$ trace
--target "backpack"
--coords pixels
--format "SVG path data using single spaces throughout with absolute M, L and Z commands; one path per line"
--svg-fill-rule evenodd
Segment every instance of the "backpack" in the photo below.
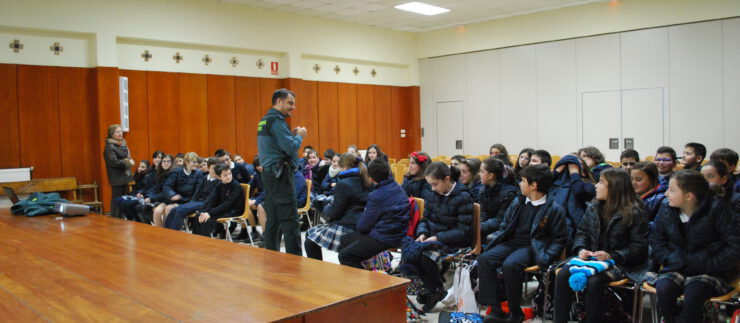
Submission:
M 410 196 L 409 201 L 410 210 L 409 224 L 407 234 L 410 238 L 415 238 L 416 229 L 421 219 L 421 211 L 414 198 Z
M 29 217 L 34 216 L 45 215 L 55 213 L 54 206 L 57 202 L 62 203 L 69 203 L 71 202 L 60 197 L 59 193 L 32 193 L 28 198 L 19 202 L 11 207 L 12 214 L 17 215 L 24 215 Z

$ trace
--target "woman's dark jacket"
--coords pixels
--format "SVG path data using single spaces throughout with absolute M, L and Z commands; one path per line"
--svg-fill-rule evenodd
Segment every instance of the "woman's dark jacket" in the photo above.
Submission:
M 519 189 L 514 185 L 499 181 L 492 186 L 485 185 L 479 196 L 479 201 L 481 209 L 481 236 L 485 237 L 494 232 L 498 231 L 504 216 L 504 214 L 511 203 L 517 196 Z
M 737 265 L 740 258 L 740 228 L 739 215 L 723 199 L 709 197 L 704 199 L 689 220 L 687 228 L 685 232 L 680 217 L 681 210 L 667 205 L 662 208 L 655 220 L 656 226 L 650 237 L 653 261 L 662 266 L 661 272 L 678 272 L 688 276 L 694 276 L 704 274 L 722 278 L 730 283 L 737 275 Z
M 326 219 L 328 223 L 341 225 L 348 228 L 356 229 L 357 223 L 364 210 L 370 189 L 365 187 L 359 173 L 357 167 L 340 172 L 337 176 L 339 180 L 335 188 L 334 201 L 323 210 L 321 216 Z
M 546 268 L 552 263 L 559 259 L 566 244 L 568 239 L 566 230 L 565 211 L 555 200 L 547 199 L 546 203 L 538 208 L 532 223 L 530 234 L 531 242 L 531 247 L 534 255 L 536 264 L 542 268 Z M 526 198 L 523 196 L 518 196 L 511 204 L 506 211 L 499 231 L 494 234 L 494 240 L 487 246 L 490 248 L 511 239 L 516 232 L 522 211 L 525 205 Z
M 448 196 L 438 194 L 430 190 L 425 193 L 424 197 L 425 203 L 424 214 L 424 218 L 419 222 L 416 233 L 417 237 L 423 234 L 427 237 L 436 236 L 438 240 L 446 245 L 453 247 L 472 247 L 474 243 L 474 234 L 472 229 L 473 221 L 473 200 L 468 190 L 463 184 L 458 182 Z
M 131 166 L 127 159 L 131 157 L 127 146 L 125 140 L 122 140 L 120 145 L 114 140 L 109 137 L 106 141 L 104 149 L 104 157 L 108 179 L 111 186 L 118 186 L 127 185 L 132 179 Z

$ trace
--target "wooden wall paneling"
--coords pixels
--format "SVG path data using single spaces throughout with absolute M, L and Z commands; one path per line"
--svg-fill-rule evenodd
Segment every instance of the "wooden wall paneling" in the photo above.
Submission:
M 409 153 L 413 151 L 417 151 L 421 150 L 421 124 L 420 90 L 420 86 L 412 86 L 407 88 L 409 92 L 409 119 L 406 125 L 406 133 L 407 137 L 405 151 Z
M 334 148 L 336 152 L 341 153 L 346 152 L 348 146 L 353 144 L 358 145 L 357 118 L 357 85 L 346 83 L 338 83 L 338 119 L 339 145 Z
M 317 88 L 318 93 L 317 100 L 318 114 L 320 117 L 318 120 L 318 131 L 320 142 L 320 147 L 315 147 L 319 153 L 319 158 L 323 158 L 322 155 L 324 150 L 331 148 L 336 151 L 340 149 L 339 144 L 338 92 L 337 83 L 331 82 L 319 82 Z
M 58 67 L 19 65 L 17 73 L 20 149 L 21 165 L 25 167 L 33 166 L 34 170 L 32 174 L 33 178 L 61 177 L 61 160 L 59 100 Z
M 237 135 L 236 131 L 235 92 L 235 80 L 233 76 L 208 75 L 208 128 L 209 154 L 213 154 L 216 149 L 225 149 L 230 152 L 234 152 L 236 149 Z
M 278 89 L 283 88 L 285 83 L 283 79 L 263 78 L 259 78 L 260 84 L 260 96 L 261 100 L 260 111 L 260 115 L 264 115 L 272 107 L 271 100 L 273 92 Z M 293 89 L 289 89 L 295 93 L 296 91 Z M 295 94 L 299 95 L 298 93 Z
M 374 110 L 375 120 L 376 142 L 384 152 L 392 156 L 394 155 L 395 151 L 392 144 L 392 126 L 394 117 L 391 112 L 391 88 L 388 86 L 374 86 L 375 90 L 375 106 Z
M 125 70 L 120 70 L 120 75 L 128 77 L 129 109 L 129 132 L 125 133 L 125 137 L 131 153 L 132 158 L 138 161 L 145 159 L 151 161 L 151 156 L 156 149 L 150 149 L 149 144 L 148 98 L 147 81 L 147 71 Z
M 194 151 L 200 156 L 209 156 L 212 150 L 209 147 L 209 131 L 210 127 L 209 123 L 208 96 L 208 83 L 205 74 L 194 74 L 180 73 L 178 76 L 178 94 L 180 138 L 180 146 L 183 153 Z
M 59 91 L 59 115 L 61 146 L 61 175 L 65 177 L 76 177 L 78 182 L 82 184 L 89 184 L 97 181 L 101 161 L 97 158 L 91 158 L 103 143 L 98 141 L 97 130 L 97 122 L 95 79 L 94 70 L 87 68 L 58 67 Z
M 235 104 L 236 138 L 236 153 L 241 154 L 246 161 L 251 163 L 253 158 L 257 153 L 257 124 L 263 115 L 261 113 L 260 82 L 258 78 L 244 77 L 235 77 Z
M 119 78 L 120 72 L 118 68 L 110 67 L 96 67 L 95 72 L 96 95 L 97 115 L 97 126 L 98 144 L 93 146 L 96 150 L 95 154 L 99 157 L 99 164 L 101 165 L 98 177 L 98 182 L 100 186 L 101 200 L 104 204 L 104 212 L 108 212 L 110 207 L 111 193 L 109 183 L 107 177 L 107 173 L 103 157 L 104 141 L 107 136 L 107 129 L 109 125 L 120 123 L 120 113 Z
M 181 128 L 179 124 L 178 93 L 178 79 L 176 73 L 160 72 L 155 72 L 149 71 L 147 74 L 147 79 L 149 128 L 149 143 L 150 149 L 164 151 L 165 153 L 174 155 L 182 152 L 180 145 Z
M 391 146 L 392 150 L 387 151 L 389 157 L 397 159 L 404 155 L 409 155 L 404 149 L 403 144 L 406 140 L 406 138 L 401 138 L 401 129 L 404 129 L 404 124 L 407 123 L 408 117 L 408 94 L 405 87 L 394 86 L 390 88 L 391 92 L 391 99 L 390 110 L 393 117 L 391 121 L 391 130 L 390 134 L 391 138 Z
M 297 153 L 302 157 L 302 150 L 307 144 L 317 149 L 321 149 L 321 142 L 319 126 L 319 118 L 321 117 L 318 112 L 318 81 L 300 81 L 296 91 L 296 109 L 293 113 L 292 122 L 293 127 L 301 126 L 307 128 L 307 136 L 303 141 L 302 149 Z
M 21 166 L 20 148 L 19 127 L 18 102 L 17 97 L 18 92 L 17 87 L 17 65 L 13 64 L 0 64 L 0 84 L 4 84 L 0 88 L 0 115 L 3 115 L 0 119 L 0 129 L 3 129 L 4 138 L 0 143 L 0 168 L 15 168 Z
M 366 149 L 371 144 L 376 143 L 375 111 L 375 102 L 374 85 L 357 84 L 357 132 L 358 140 L 357 144 L 360 150 Z

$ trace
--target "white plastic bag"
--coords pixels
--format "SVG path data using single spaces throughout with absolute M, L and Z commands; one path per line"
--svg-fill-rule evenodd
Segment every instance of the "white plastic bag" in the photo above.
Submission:
M 472 266 L 465 264 L 460 264 L 456 270 L 454 280 L 454 295 L 456 302 L 458 312 L 469 313 L 479 313 L 478 307 L 470 278 L 470 273 Z

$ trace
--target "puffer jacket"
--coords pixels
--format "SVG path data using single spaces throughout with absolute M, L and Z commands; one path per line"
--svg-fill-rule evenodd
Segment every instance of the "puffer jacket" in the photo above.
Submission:
M 418 180 L 407 177 L 404 177 L 402 184 L 402 186 L 406 192 L 410 197 L 424 198 L 424 194 L 428 191 L 431 192 L 431 187 L 429 183 L 423 178 Z
M 568 237 L 565 229 L 566 223 L 564 210 L 555 200 L 547 199 L 546 204 L 538 208 L 537 212 L 532 222 L 530 234 L 532 250 L 535 256 L 535 261 L 538 266 L 545 268 L 558 259 L 566 245 Z M 525 205 L 526 197 L 520 196 L 514 200 L 506 211 L 504 218 L 499 231 L 493 234 L 493 241 L 488 246 L 488 248 L 509 240 L 516 232 L 521 211 Z
M 601 203 L 595 202 L 588 207 L 576 234 L 572 249 L 573 254 L 577 254 L 582 249 L 593 251 L 604 251 L 610 254 L 618 267 L 630 277 L 642 276 L 634 272 L 647 263 L 647 254 L 648 246 L 647 235 L 648 231 L 647 224 L 647 213 L 643 204 L 636 201 L 633 206 L 632 223 L 628 226 L 623 220 L 623 216 L 619 210 L 613 215 L 604 232 L 601 232 L 601 218 L 599 214 L 602 207 Z M 601 236 L 605 237 L 602 242 Z
M 689 220 L 688 229 L 684 232 L 680 218 L 681 210 L 669 206 L 663 207 L 655 220 L 656 226 L 650 237 L 650 243 L 654 262 L 662 266 L 661 272 L 679 272 L 687 276 L 692 276 L 705 274 L 722 278 L 729 282 L 737 276 L 737 265 L 740 258 L 740 215 L 724 200 L 710 196 L 704 199 Z
M 193 195 L 197 190 L 202 181 L 203 173 L 196 170 L 193 170 L 189 175 L 185 173 L 184 169 L 181 166 L 172 170 L 165 181 L 164 184 L 163 190 L 168 199 L 178 194 L 182 197 L 177 203 L 180 204 L 189 202 Z
M 481 208 L 481 236 L 485 237 L 498 230 L 503 219 L 504 214 L 513 200 L 515 199 L 519 191 L 517 186 L 499 181 L 492 186 L 485 185 L 479 196 L 479 201 Z
M 339 180 L 335 188 L 335 193 L 333 202 L 324 209 L 321 216 L 326 219 L 328 223 L 336 224 L 356 230 L 357 223 L 364 210 L 370 189 L 365 187 L 359 173 L 357 167 L 340 172 L 337 176 Z
M 438 194 L 430 190 L 425 192 L 424 199 L 425 200 L 424 217 L 418 225 L 416 233 L 417 237 L 423 234 L 427 237 L 436 236 L 438 240 L 451 247 L 472 247 L 474 236 L 472 229 L 473 219 L 473 200 L 468 190 L 463 184 L 458 182 L 448 196 Z

